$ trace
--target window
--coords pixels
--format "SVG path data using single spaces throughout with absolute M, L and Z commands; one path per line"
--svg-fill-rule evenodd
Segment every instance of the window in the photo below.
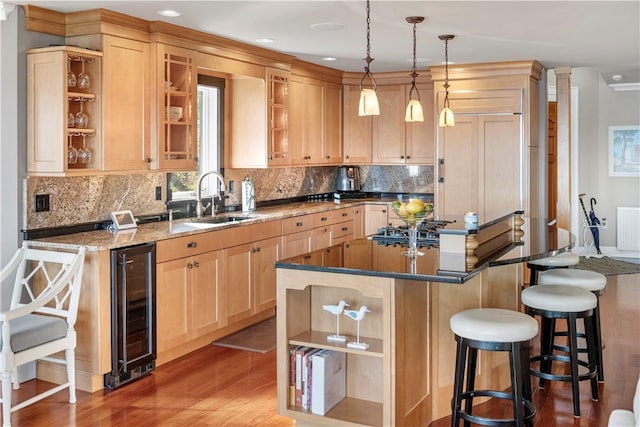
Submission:
M 204 172 L 212 170 L 223 172 L 224 110 L 224 94 L 225 82 L 224 78 L 202 75 L 198 75 L 197 98 L 197 141 L 198 171 L 171 172 L 167 175 L 167 189 L 168 201 L 185 200 L 192 200 L 196 198 L 198 177 Z M 202 196 L 209 195 L 218 191 L 220 183 L 213 177 L 206 177 L 202 185 Z

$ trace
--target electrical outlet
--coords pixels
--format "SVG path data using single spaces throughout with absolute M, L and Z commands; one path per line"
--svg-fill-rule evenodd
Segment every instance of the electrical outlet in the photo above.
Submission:
M 48 194 L 42 194 L 40 195 L 35 195 L 35 212 L 45 212 L 50 210 L 50 195 Z
M 607 220 L 606 218 L 602 218 L 601 221 L 601 227 L 602 229 L 606 229 L 608 228 L 607 223 L 608 225 Z
M 231 180 L 228 183 L 228 192 L 230 193 L 234 193 L 235 189 L 235 181 Z
M 160 186 L 156 186 L 155 189 L 155 200 L 162 200 L 162 187 Z

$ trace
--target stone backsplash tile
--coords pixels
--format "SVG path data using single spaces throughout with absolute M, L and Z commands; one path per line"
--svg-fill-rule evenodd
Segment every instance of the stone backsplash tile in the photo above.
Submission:
M 63 226 L 109 219 L 110 211 L 129 209 L 136 215 L 152 214 L 166 211 L 166 173 L 143 173 L 126 175 L 101 175 L 70 177 L 28 177 L 24 186 L 24 206 L 25 217 L 23 221 L 25 229 L 33 229 Z M 46 212 L 35 212 L 35 194 L 50 194 L 50 210 Z M 163 200 L 155 201 L 155 186 L 162 187 Z
M 166 172 L 150 172 L 137 174 L 80 176 L 76 177 L 28 177 L 24 186 L 24 229 L 33 229 L 64 226 L 108 219 L 111 211 L 129 209 L 136 215 L 154 214 L 166 211 Z M 276 200 L 308 195 L 334 192 L 336 187 L 337 166 L 324 167 L 303 167 L 260 169 L 225 169 L 225 182 L 235 181 L 234 193 L 228 192 L 227 205 L 239 205 L 241 201 L 241 182 L 247 175 L 255 181 L 256 201 Z M 430 193 L 434 191 L 434 166 L 361 166 L 362 191 L 371 192 Z M 50 194 L 50 211 L 35 213 L 35 194 Z M 162 200 L 155 201 L 155 190 L 158 186 L 162 188 Z

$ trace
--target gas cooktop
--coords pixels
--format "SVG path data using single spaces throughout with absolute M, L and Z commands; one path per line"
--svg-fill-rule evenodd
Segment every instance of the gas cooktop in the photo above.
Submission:
M 378 229 L 376 234 L 369 237 L 380 245 L 389 246 L 399 246 L 404 247 L 408 246 L 409 240 L 409 231 L 408 226 L 387 226 Z M 425 220 L 417 226 L 417 246 L 420 248 L 428 248 L 432 246 L 438 247 L 439 239 L 439 234 L 437 230 L 455 221 L 437 220 Z

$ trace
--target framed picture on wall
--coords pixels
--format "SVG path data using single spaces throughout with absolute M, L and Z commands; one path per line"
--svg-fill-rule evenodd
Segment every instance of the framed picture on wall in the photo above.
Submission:
M 640 177 L 640 126 L 609 126 L 609 176 L 632 177 Z

